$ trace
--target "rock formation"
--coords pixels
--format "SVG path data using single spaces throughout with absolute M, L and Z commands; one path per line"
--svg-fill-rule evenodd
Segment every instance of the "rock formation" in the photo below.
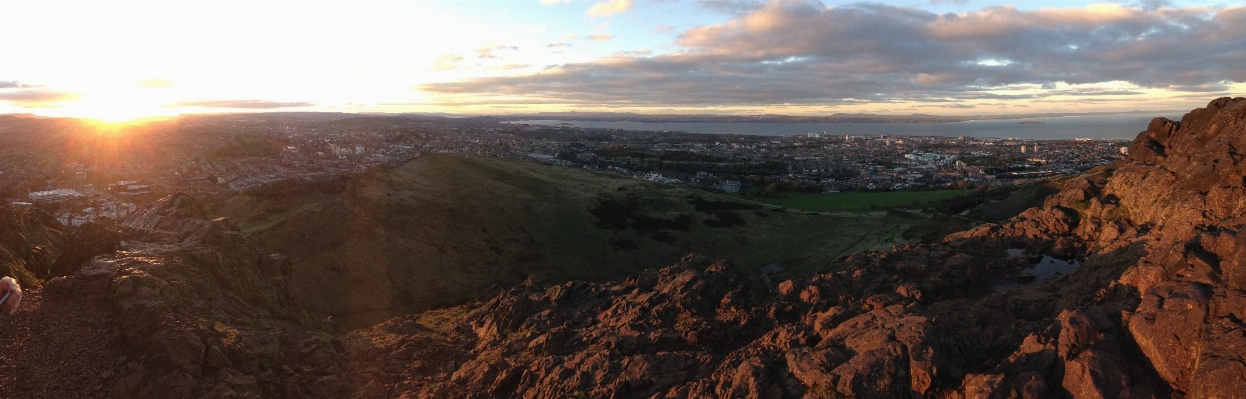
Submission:
M 0 273 L 16 278 L 23 285 L 38 285 L 51 274 L 52 266 L 64 242 L 64 234 L 59 223 L 47 213 L 36 209 L 24 210 L 15 209 L 6 203 L 0 202 Z

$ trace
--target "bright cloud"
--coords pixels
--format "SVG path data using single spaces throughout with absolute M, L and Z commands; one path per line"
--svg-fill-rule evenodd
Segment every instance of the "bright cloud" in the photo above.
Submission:
M 598 17 L 603 17 L 626 12 L 630 10 L 634 7 L 634 0 L 606 0 L 595 4 L 587 11 L 586 15 Z
M 172 86 L 173 82 L 169 80 L 151 78 L 153 79 L 145 79 L 141 80 L 136 84 L 140 87 L 147 88 L 163 88 Z

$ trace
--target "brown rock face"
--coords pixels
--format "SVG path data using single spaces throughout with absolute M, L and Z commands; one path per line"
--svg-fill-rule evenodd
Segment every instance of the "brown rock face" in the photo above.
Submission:
M 1242 346 L 1243 323 L 1241 305 L 1246 298 L 1243 288 L 1243 240 L 1237 237 L 1246 225 L 1246 154 L 1239 152 L 1246 147 L 1246 99 L 1222 98 L 1186 115 L 1179 123 L 1158 119 L 1135 140 L 1130 158 L 1123 162 L 1105 189 L 1106 195 L 1116 196 L 1130 223 L 1152 229 L 1144 237 L 1148 252 L 1121 282 L 1137 287 L 1143 300 L 1129 320 L 1129 332 L 1161 377 L 1177 390 L 1195 397 L 1215 397 L 1214 392 L 1246 392 L 1246 381 L 1235 377 L 1246 374 L 1246 364 L 1224 360 L 1246 358 L 1246 346 Z

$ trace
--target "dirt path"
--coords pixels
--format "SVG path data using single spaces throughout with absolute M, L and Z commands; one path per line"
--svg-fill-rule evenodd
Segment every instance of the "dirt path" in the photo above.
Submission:
M 91 297 L 70 295 L 61 291 L 49 296 L 37 289 L 28 289 L 17 314 L 12 317 L 0 316 L 0 398 L 91 398 L 104 397 L 108 389 L 103 383 L 112 367 L 121 355 L 117 349 L 119 335 L 97 303 Z

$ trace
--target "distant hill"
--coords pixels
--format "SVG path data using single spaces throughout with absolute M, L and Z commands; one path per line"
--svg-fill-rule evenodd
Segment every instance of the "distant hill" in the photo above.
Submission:
M 294 267 L 294 286 L 313 311 L 337 316 L 349 325 L 365 325 L 396 315 L 468 300 L 494 285 L 514 285 L 533 275 L 550 281 L 618 278 L 652 265 L 671 262 L 690 252 L 730 258 L 748 270 L 779 261 L 798 269 L 819 267 L 837 257 L 872 248 L 886 248 L 906 242 L 901 231 L 926 219 L 876 215 L 817 215 L 781 212 L 732 198 L 587 171 L 508 160 L 429 155 L 390 170 L 371 173 L 354 180 L 342 195 L 277 196 L 273 198 L 237 197 L 215 211 L 247 229 L 269 250 L 289 255 Z

